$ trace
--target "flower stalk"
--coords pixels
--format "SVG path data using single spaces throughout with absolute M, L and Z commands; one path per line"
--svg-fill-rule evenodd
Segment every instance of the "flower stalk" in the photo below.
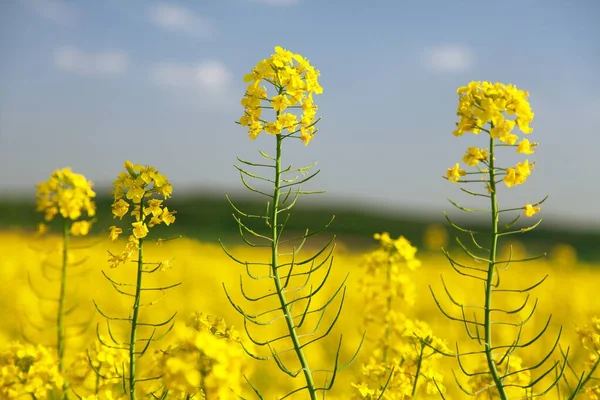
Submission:
M 484 318 L 484 332 L 485 354 L 489 370 L 495 385 L 502 400 L 508 399 L 494 360 L 492 352 L 493 347 L 492 340 L 492 297 L 494 284 L 493 283 L 496 267 L 496 258 L 499 229 L 499 218 L 497 198 L 495 168 L 495 157 L 494 138 L 490 136 L 489 147 L 489 182 L 488 180 L 489 188 L 491 211 L 491 233 L 489 255 L 489 261 L 486 280 L 485 289 Z
M 173 320 L 176 314 L 161 322 L 140 321 L 140 312 L 142 308 L 156 303 L 160 298 L 142 304 L 143 294 L 162 292 L 180 285 L 179 283 L 157 287 L 145 287 L 143 283 L 143 274 L 152 274 L 166 269 L 169 262 L 146 262 L 144 255 L 144 244 L 153 227 L 163 224 L 168 226 L 175 221 L 175 212 L 163 205 L 163 201 L 172 196 L 172 186 L 168 179 L 152 166 L 144 166 L 126 161 L 124 165 L 125 171 L 121 172 L 114 183 L 112 211 L 114 218 L 122 219 L 128 215 L 132 220 L 125 229 L 130 232 L 125 248 L 119 255 L 109 252 L 111 269 L 126 265 L 136 264 L 135 283 L 125 283 L 116 281 L 103 271 L 103 275 L 119 294 L 132 298 L 132 306 L 128 317 L 115 317 L 107 315 L 94 301 L 95 307 L 105 319 L 109 336 L 113 343 L 106 343 L 97 329 L 97 338 L 102 345 L 114 350 L 128 353 L 127 368 L 123 368 L 121 378 L 124 390 L 131 400 L 137 399 L 137 383 L 141 381 L 151 381 L 160 379 L 160 376 L 138 377 L 137 361 L 145 354 L 152 344 L 166 335 L 174 326 Z M 129 338 L 121 340 L 113 334 L 111 325 L 112 322 L 129 323 Z M 124 232 L 123 228 L 112 225 L 109 229 L 109 236 L 114 242 Z M 148 337 L 137 338 L 141 328 L 150 332 Z M 167 327 L 162 334 L 156 335 L 160 327 Z
M 64 374 L 65 335 L 64 320 L 64 311 L 66 299 L 67 271 L 69 242 L 69 226 L 67 221 L 65 219 L 63 226 L 62 261 L 60 279 L 60 288 L 57 321 L 57 348 L 59 372 Z
M 455 357 L 463 373 L 468 376 L 470 388 L 466 388 L 456 381 L 465 394 L 476 396 L 482 393 L 489 393 L 490 397 L 505 400 L 517 396 L 530 396 L 534 391 L 534 386 L 545 376 L 555 371 L 556 379 L 535 396 L 542 396 L 558 384 L 564 370 L 555 363 L 548 369 L 539 373 L 541 377 L 532 380 L 532 371 L 543 367 L 556 348 L 561 335 L 561 329 L 553 346 L 540 362 L 532 367 L 523 367 L 521 359 L 514 353 L 537 342 L 549 327 L 550 317 L 542 330 L 530 340 L 525 340 L 522 334 L 523 328 L 535 311 L 537 302 L 529 307 L 529 315 L 521 321 L 508 318 L 517 315 L 528 308 L 531 291 L 541 284 L 545 278 L 526 288 L 500 288 L 500 274 L 513 263 L 530 261 L 541 258 L 545 255 L 515 259 L 511 254 L 507 260 L 498 260 L 498 246 L 500 237 L 528 232 L 538 226 L 541 221 L 518 229 L 514 227 L 522 215 L 529 219 L 539 211 L 544 199 L 534 204 L 527 203 L 523 207 L 500 209 L 498 202 L 498 184 L 502 182 L 509 188 L 525 183 L 535 166 L 527 159 L 513 167 L 501 167 L 496 164 L 498 148 L 516 148 L 516 153 L 530 155 L 537 145 L 524 138 L 518 143 L 519 136 L 512 131 L 517 126 L 526 136 L 534 130 L 529 126 L 534 116 L 527 98 L 529 94 L 511 85 L 486 82 L 472 82 L 457 91 L 459 98 L 457 127 L 453 133 L 456 137 L 468 132 L 478 135 L 483 132 L 489 136 L 489 148 L 468 147 L 462 161 L 470 167 L 476 167 L 476 171 L 468 172 L 462 169 L 458 163 L 447 169 L 446 179 L 453 183 L 470 184 L 484 184 L 485 193 L 460 188 L 470 196 L 489 198 L 490 209 L 470 209 L 450 200 L 451 205 L 464 212 L 484 212 L 490 215 L 490 232 L 467 229 L 455 223 L 446 214 L 446 219 L 458 231 L 469 236 L 474 247 L 470 248 L 459 237 L 455 239 L 469 261 L 458 261 L 443 249 L 444 253 L 453 269 L 462 276 L 484 282 L 484 297 L 483 306 L 457 302 L 442 279 L 444 290 L 452 304 L 459 309 L 460 317 L 455 317 L 443 307 L 430 287 L 436 305 L 445 316 L 464 325 L 469 338 L 484 348 L 478 351 L 461 353 L 458 348 L 455 354 L 441 353 Z M 510 292 L 527 296 L 522 305 L 515 309 L 493 308 L 492 301 L 494 292 Z M 492 340 L 495 334 L 493 327 L 499 325 L 516 330 L 514 339 L 505 344 L 493 344 Z M 462 358 L 473 356 L 483 357 L 479 367 L 474 371 L 466 370 Z M 515 211 L 523 212 L 504 225 L 500 221 L 501 214 Z M 493 315 L 505 315 L 504 319 L 492 320 Z M 468 317 L 472 310 L 478 310 Z M 503 265 L 502 272 L 497 266 Z
M 132 308 L 131 326 L 129 348 L 129 393 L 130 399 L 134 400 L 136 399 L 135 386 L 136 381 L 135 377 L 136 371 L 136 359 L 138 358 L 136 352 L 137 332 L 139 316 L 142 288 L 143 266 L 143 240 L 141 237 L 138 241 L 138 249 L 137 270 L 135 295 Z M 143 204 L 140 204 L 140 214 L 143 214 Z
M 308 238 L 326 229 L 332 221 L 316 231 L 307 230 L 298 236 L 282 240 L 282 235 L 291 211 L 300 196 L 323 192 L 302 190 L 301 185 L 311 180 L 319 171 L 311 173 L 313 165 L 294 169 L 290 166 L 282 169 L 283 140 L 300 140 L 306 145 L 313 140 L 317 130 L 315 126 L 319 120 L 315 118 L 317 107 L 313 102 L 313 94 L 321 93 L 322 89 L 318 82 L 319 72 L 303 57 L 277 46 L 270 58 L 260 61 L 244 79 L 249 84 L 242 101 L 245 111 L 238 124 L 247 127 L 250 139 L 256 139 L 263 131 L 275 137 L 275 156 L 259 151 L 266 162 L 256 163 L 237 158 L 244 166 L 236 166 L 243 184 L 250 191 L 268 199 L 266 212 L 262 215 L 244 212 L 229 199 L 243 241 L 250 246 L 269 249 L 270 262 L 251 262 L 238 259 L 221 244 L 225 252 L 234 262 L 243 265 L 249 278 L 256 280 L 269 280 L 274 287 L 269 293 L 256 297 L 248 296 L 241 281 L 242 296 L 251 303 L 271 303 L 266 310 L 257 314 L 250 314 L 234 301 L 224 284 L 225 295 L 235 310 L 243 316 L 245 330 L 250 342 L 258 348 L 268 348 L 269 356 L 262 356 L 244 347 L 247 354 L 258 360 L 273 360 L 279 369 L 291 378 L 304 377 L 304 384 L 288 393 L 285 397 L 304 390 L 310 399 L 317 399 L 317 393 L 331 390 L 338 372 L 346 366 L 338 364 L 342 341 L 340 337 L 333 367 L 326 369 L 319 368 L 318 372 L 325 375 L 324 384 L 316 376 L 317 370 L 312 369 L 305 349 L 328 336 L 339 317 L 344 303 L 346 277 L 324 304 L 316 305 L 316 296 L 328 280 L 333 264 L 333 238 L 314 254 L 303 259 L 299 254 Z M 271 339 L 259 339 L 253 331 L 274 325 L 281 320 L 285 321 L 285 334 Z M 339 304 L 332 322 L 323 330 L 320 326 L 326 311 L 334 303 Z M 292 370 L 280 356 L 287 352 L 294 354 L 300 368 Z M 264 222 L 268 229 L 248 225 L 246 220 L 253 221 L 258 219 Z M 291 252 L 284 252 L 280 245 L 284 242 L 293 243 Z M 268 177 L 249 170 L 252 169 L 269 169 Z M 269 97 L 264 82 L 274 89 L 274 94 Z M 257 275 L 255 268 L 268 271 L 267 275 Z M 315 272 L 326 274 L 315 283 Z M 273 110 L 271 121 L 262 112 Z M 270 186 L 263 189 L 254 186 L 253 182 Z M 279 317 L 269 318 L 269 313 L 279 313 Z M 246 379 L 260 398 L 260 392 Z M 293 111 L 302 112 L 298 116 Z
M 284 315 L 287 327 L 293 347 L 301 366 L 306 382 L 306 386 L 311 400 L 317 400 L 317 392 L 312 373 L 300 342 L 289 303 L 285 295 L 279 272 L 279 265 L 278 261 L 279 249 L 279 226 L 278 219 L 280 199 L 281 183 L 281 166 L 282 144 L 283 138 L 276 135 L 275 177 L 274 179 L 273 202 L 270 215 L 272 240 L 271 243 L 271 261 L 273 280 L 281 308 Z
M 52 173 L 48 181 L 37 184 L 36 211 L 44 213 L 45 223 L 38 224 L 38 233 L 43 234 L 49 230 L 48 225 L 58 216 L 62 221 L 62 244 L 61 259 L 59 271 L 59 289 L 58 298 L 52 300 L 57 302 L 56 319 L 56 346 L 58 370 L 61 375 L 65 373 L 66 336 L 65 327 L 65 310 L 67 302 L 67 290 L 70 244 L 70 236 L 84 236 L 88 234 L 94 221 L 96 206 L 93 199 L 96 195 L 92 188 L 92 184 L 83 175 L 75 173 L 69 168 L 63 168 Z M 69 381 L 63 380 L 63 398 L 68 399 L 69 395 L 68 391 Z M 84 216 L 91 219 L 83 219 Z

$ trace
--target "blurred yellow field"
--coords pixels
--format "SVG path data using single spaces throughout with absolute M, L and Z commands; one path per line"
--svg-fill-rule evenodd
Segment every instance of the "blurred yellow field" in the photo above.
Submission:
M 0 261 L 0 308 L 1 312 L 0 347 L 4 348 L 12 341 L 23 339 L 52 347 L 56 344 L 56 303 L 50 300 L 58 298 L 59 286 L 55 280 L 60 262 L 60 237 L 51 236 L 42 238 L 16 231 L 1 232 L 2 254 Z M 225 298 L 223 283 L 236 301 L 240 299 L 239 278 L 246 270 L 230 260 L 219 246 L 182 238 L 157 245 L 147 242 L 145 257 L 151 262 L 169 261 L 170 268 L 150 276 L 144 284 L 150 287 L 182 282 L 181 286 L 168 290 L 165 297 L 142 313 L 141 318 L 160 322 L 176 312 L 175 322 L 184 324 L 195 311 L 223 318 L 243 332 L 242 318 Z M 577 368 L 582 369 L 587 357 L 575 328 L 587 324 L 600 308 L 600 296 L 595 296 L 600 278 L 600 265 L 568 265 L 569 259 L 555 257 L 554 260 L 512 265 L 501 277 L 508 286 L 523 287 L 548 274 L 548 279 L 532 294 L 540 298 L 537 310 L 522 334 L 529 338 L 541 329 L 551 314 L 552 320 L 546 334 L 533 348 L 517 352 L 527 366 L 537 363 L 552 345 L 561 325 L 564 331 L 560 343 L 564 349 L 571 345 L 570 361 Z M 122 282 L 133 282 L 135 277 L 133 265 L 125 265 L 113 270 L 108 265 L 109 251 L 116 251 L 124 244 L 110 242 L 107 238 L 91 236 L 74 241 L 72 255 L 67 292 L 67 309 L 78 306 L 67 318 L 66 366 L 75 365 L 76 354 L 92 346 L 96 336 L 96 325 L 104 336 L 107 332 L 104 319 L 94 310 L 93 299 L 106 314 L 126 316 L 131 308 L 131 300 L 116 293 L 101 271 Z M 483 295 L 482 287 L 471 279 L 463 279 L 452 271 L 443 255 L 432 252 L 417 255 L 422 262 L 422 267 L 407 273 L 412 283 L 406 285 L 407 290 L 414 290 L 414 305 L 397 310 L 408 317 L 428 322 L 436 336 L 446 340 L 451 350 L 457 341 L 463 350 L 470 347 L 462 323 L 448 321 L 437 308 L 429 290 L 430 284 L 440 299 L 444 298 L 440 278 L 442 274 L 456 301 Z M 364 275 L 364 254 L 351 253 L 341 244 L 336 250 L 332 272 L 323 290 L 322 296 L 331 295 L 348 272 L 346 299 L 340 319 L 329 337 L 308 353 L 312 361 L 331 368 L 339 335 L 344 337 L 341 355 L 341 362 L 347 361 L 360 341 L 366 304 L 358 282 Z M 280 396 L 301 384 L 283 376 L 272 361 L 258 361 L 244 355 L 243 363 L 250 380 L 267 399 Z M 337 384 L 327 398 L 349 398 L 357 391 L 350 384 L 359 380 L 361 366 L 374 351 L 369 330 L 367 340 L 353 365 L 339 374 Z M 441 359 L 435 364 L 447 389 L 446 398 L 465 398 L 458 390 L 450 371 L 454 370 L 461 376 L 455 359 Z M 230 251 L 245 259 L 268 259 L 268 252 L 233 245 Z M 524 297 L 512 295 L 494 298 L 495 307 L 516 308 Z M 172 331 L 166 338 L 151 345 L 150 352 L 165 349 L 178 334 Z M 259 288 L 245 277 L 245 286 L 250 294 L 273 290 L 264 284 Z M 241 386 L 245 396 L 251 398 L 251 388 L 244 382 Z M 142 299 L 143 303 L 162 296 L 153 294 Z M 423 392 L 418 397 L 440 398 Z M 113 333 L 117 336 L 127 332 L 116 328 Z M 559 358 L 555 353 L 547 363 Z M 543 398 L 556 398 L 552 392 Z M 75 388 L 85 394 L 85 388 Z

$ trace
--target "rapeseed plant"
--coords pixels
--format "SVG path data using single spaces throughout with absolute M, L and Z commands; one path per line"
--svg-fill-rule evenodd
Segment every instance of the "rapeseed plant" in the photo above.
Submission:
M 432 394 L 439 390 L 444 391 L 442 375 L 434 368 L 435 360 L 442 356 L 431 349 L 431 345 L 438 349 L 447 349 L 444 341 L 434 336 L 427 323 L 407 318 L 400 310 L 414 304 L 415 298 L 414 287 L 408 273 L 420 267 L 421 263 L 416 257 L 417 249 L 403 236 L 393 240 L 387 232 L 373 236 L 379 241 L 379 248 L 367 254 L 362 265 L 364 273 L 359 282 L 365 305 L 363 323 L 368 332 L 367 339 L 372 342 L 373 349 L 369 354 L 368 361 L 362 365 L 360 379 L 351 385 L 357 390 L 354 397 L 366 399 L 404 399 L 416 396 L 425 380 L 427 393 Z M 420 338 L 426 338 L 429 347 L 422 343 Z
M 537 299 L 522 321 L 496 319 L 495 315 L 502 314 L 508 317 L 524 313 L 529 301 L 529 292 L 542 283 L 545 278 L 529 287 L 508 289 L 500 287 L 500 275 L 513 263 L 530 261 L 540 257 L 514 259 L 511 253 L 506 260 L 499 260 L 497 256 L 499 241 L 506 236 L 526 232 L 535 228 L 541 221 L 520 229 L 513 228 L 522 215 L 500 224 L 500 215 L 520 210 L 525 217 L 531 217 L 540 211 L 540 205 L 545 199 L 534 204 L 527 203 L 523 207 L 500 209 L 498 202 L 499 184 L 503 183 L 509 188 L 525 183 L 536 165 L 527 159 L 513 167 L 502 167 L 498 165 L 499 148 L 514 148 L 517 154 L 531 155 L 537 145 L 524 137 L 517 143 L 519 136 L 513 132 L 517 126 L 523 134 L 530 134 L 533 130 L 530 126 L 534 114 L 528 101 L 528 92 L 519 89 L 513 85 L 485 82 L 472 82 L 458 89 L 459 102 L 457 114 L 460 118 L 453 133 L 457 137 L 469 132 L 477 135 L 484 131 L 489 137 L 489 148 L 468 147 L 462 161 L 477 170 L 470 172 L 463 170 L 458 162 L 447 170 L 446 177 L 450 182 L 483 185 L 484 193 L 460 188 L 464 193 L 487 199 L 491 205 L 489 209 L 477 210 L 464 207 L 450 200 L 455 207 L 465 212 L 481 212 L 489 214 L 491 225 L 489 232 L 480 232 L 461 227 L 445 216 L 454 228 L 469 235 L 475 248 L 470 249 L 457 237 L 457 244 L 474 263 L 468 264 L 459 262 L 444 251 L 453 269 L 461 275 L 480 281 L 483 285 L 483 305 L 464 304 L 455 300 L 442 278 L 444 289 L 452 304 L 460 309 L 460 317 L 455 317 L 446 311 L 432 291 L 436 303 L 445 316 L 463 324 L 470 339 L 477 342 L 481 349 L 470 352 L 461 352 L 458 348 L 455 355 L 461 369 L 470 379 L 468 389 L 459 384 L 466 394 L 475 395 L 485 392 L 484 396 L 497 397 L 506 400 L 512 395 L 533 396 L 535 384 L 554 370 L 557 376 L 547 388 L 535 395 L 540 397 L 557 384 L 563 371 L 556 362 L 533 381 L 530 374 L 541 366 L 553 353 L 558 343 L 562 330 L 553 346 L 540 362 L 530 367 L 523 367 L 515 352 L 533 344 L 546 332 L 550 319 L 539 333 L 529 340 L 525 340 L 522 336 L 524 325 L 532 316 L 537 306 Z M 526 293 L 527 297 L 521 306 L 513 310 L 494 307 L 492 303 L 493 294 L 500 293 Z M 494 343 L 493 339 L 499 325 L 514 328 L 515 338 L 501 344 Z M 470 372 L 464 367 L 463 358 L 467 356 L 482 356 L 485 367 Z M 503 331 L 502 338 L 508 339 L 507 331 Z
M 195 313 L 185 325 L 179 324 L 175 327 L 173 343 L 166 349 L 156 353 L 156 363 L 154 367 L 164 386 L 162 397 L 185 398 L 201 397 L 210 400 L 216 400 L 239 399 L 244 375 L 248 373 L 247 357 L 240 344 L 241 340 L 238 333 L 221 318 Z
M 58 298 L 49 298 L 57 303 L 57 315 L 56 320 L 57 338 L 56 342 L 58 369 L 61 374 L 65 373 L 64 363 L 66 342 L 65 325 L 65 316 L 74 310 L 73 306 L 66 310 L 67 284 L 68 279 L 67 268 L 70 264 L 70 236 L 86 236 L 90 231 L 96 211 L 96 206 L 93 199 L 96 195 L 92 188 L 93 184 L 82 175 L 74 172 L 69 168 L 64 168 L 53 172 L 48 180 L 37 185 L 36 211 L 43 213 L 45 223 L 38 224 L 38 233 L 43 234 L 49 231 L 48 224 L 55 219 L 60 219 L 62 223 L 62 256 L 59 279 L 60 283 Z M 65 397 L 68 398 L 67 392 L 65 386 Z
M 120 351 L 126 350 L 128 354 L 128 365 L 121 368 L 123 390 L 131 400 L 136 400 L 136 383 L 140 381 L 147 382 L 160 379 L 160 376 L 147 377 L 141 378 L 136 375 L 136 361 L 145 354 L 152 342 L 159 340 L 171 330 L 176 312 L 167 320 L 157 323 L 140 321 L 140 309 L 154 304 L 161 298 L 154 298 L 146 303 L 141 302 L 142 294 L 162 293 L 166 290 L 180 285 L 180 283 L 158 287 L 143 287 L 143 276 L 162 270 L 166 266 L 165 262 L 147 262 L 144 258 L 144 244 L 152 228 L 159 224 L 171 225 L 175 220 L 174 212 L 163 205 L 163 201 L 172 195 L 172 186 L 168 179 L 152 166 L 144 166 L 126 161 L 124 165 L 125 169 L 114 182 L 112 211 L 114 218 L 131 217 L 126 230 L 129 234 L 125 248 L 121 254 L 110 253 L 109 263 L 112 269 L 131 263 L 136 264 L 136 280 L 135 284 L 118 282 L 103 271 L 104 276 L 117 292 L 133 299 L 131 311 L 127 317 L 112 317 L 103 312 L 94 300 L 95 307 L 106 320 L 108 333 L 112 343 L 104 341 L 98 330 L 98 340 L 106 347 Z M 111 328 L 111 322 L 123 322 L 129 325 L 129 339 L 117 339 Z M 122 227 L 112 226 L 109 230 L 109 237 L 114 241 L 124 232 Z M 139 328 L 151 328 L 150 336 L 143 338 L 138 337 Z M 168 326 L 162 335 L 157 336 L 157 328 Z M 141 351 L 137 344 L 141 344 Z M 96 370 L 97 375 L 102 373 Z M 93 366 L 93 360 L 89 359 Z
M 111 393 L 114 391 L 118 392 L 121 386 L 123 377 L 127 373 L 129 365 L 129 354 L 127 350 L 117 348 L 103 344 L 108 342 L 107 338 L 100 336 L 84 351 L 78 353 L 68 372 L 68 377 L 73 389 L 77 387 L 77 395 L 80 396 L 86 393 L 92 393 L 92 396 L 98 396 L 107 392 Z
M 319 193 L 300 189 L 300 185 L 312 179 L 319 172 L 309 173 L 314 164 L 303 168 L 282 167 L 282 151 L 284 141 L 299 139 L 307 146 L 315 137 L 317 107 L 312 97 L 323 92 L 318 80 L 320 73 L 304 57 L 277 46 L 274 54 L 258 63 L 244 79 L 249 84 L 242 101 L 245 111 L 238 124 L 248 128 L 250 139 L 256 139 L 263 131 L 274 136 L 275 156 L 260 152 L 266 162 L 256 163 L 238 159 L 245 167 L 237 167 L 243 184 L 251 191 L 267 198 L 266 214 L 260 215 L 247 213 L 232 205 L 242 238 L 249 246 L 269 248 L 271 253 L 269 262 L 253 262 L 240 260 L 224 248 L 226 253 L 236 262 L 244 266 L 250 278 L 258 281 L 269 280 L 273 286 L 266 294 L 250 296 L 241 285 L 242 296 L 252 304 L 274 302 L 257 313 L 250 313 L 234 302 L 226 289 L 227 297 L 233 306 L 244 318 L 244 328 L 250 340 L 255 346 L 269 348 L 268 356 L 262 357 L 247 350 L 248 354 L 259 360 L 274 360 L 279 369 L 292 378 L 302 374 L 305 383 L 286 394 L 283 399 L 300 392 L 306 392 L 310 399 L 316 400 L 318 391 L 326 392 L 331 389 L 341 367 L 339 363 L 340 340 L 333 367 L 320 371 L 312 365 L 307 355 L 306 348 L 324 338 L 330 333 L 341 312 L 345 294 L 345 279 L 331 297 L 318 306 L 314 306 L 332 268 L 333 256 L 333 239 L 313 255 L 301 261 L 297 255 L 308 238 L 325 229 L 329 224 L 314 232 L 307 231 L 298 237 L 283 239 L 283 232 L 292 209 L 300 195 Z M 265 340 L 259 339 L 248 325 L 264 329 L 276 329 L 276 322 L 284 320 L 284 333 L 274 333 L 274 337 Z M 329 306 L 342 294 L 335 317 L 323 333 L 319 329 Z M 266 233 L 259 233 L 260 227 L 249 226 L 243 219 L 264 221 L 268 229 Z M 272 175 L 267 177 L 246 170 L 246 168 L 261 168 L 271 171 Z M 247 178 L 266 183 L 267 188 L 263 189 L 250 185 Z M 286 253 L 281 250 L 284 243 L 294 243 L 290 252 Z M 325 271 L 321 281 L 313 284 L 310 279 Z M 326 374 L 322 381 L 315 378 L 318 372 Z M 268 116 L 262 115 L 265 110 L 273 110 L 274 115 Z M 287 361 L 283 357 L 290 353 L 295 355 Z M 315 319 L 314 327 L 306 328 Z M 299 116 L 293 111 L 301 111 Z M 298 175 L 288 178 L 289 174 Z M 257 275 L 259 269 L 264 272 Z

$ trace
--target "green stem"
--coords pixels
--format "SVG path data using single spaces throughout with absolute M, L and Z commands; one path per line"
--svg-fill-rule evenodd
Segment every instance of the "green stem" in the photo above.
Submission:
M 424 350 L 424 346 L 421 342 L 420 354 L 419 355 L 416 372 L 412 390 L 411 397 L 414 398 L 416 394 L 417 389 L 417 385 L 420 373 L 420 371 L 422 363 Z
M 70 240 L 69 229 L 69 225 L 66 219 L 63 226 L 63 249 L 62 256 L 61 279 L 58 308 L 57 321 L 57 352 L 59 372 L 64 375 L 65 334 L 64 323 L 64 311 L 66 299 L 67 270 L 68 260 L 69 238 Z M 68 399 L 68 385 L 66 381 L 63 387 L 64 394 L 63 395 L 65 399 Z
M 306 381 L 306 387 L 309 392 L 311 400 L 317 400 L 316 387 L 306 358 L 302 349 L 294 323 L 293 317 L 288 305 L 282 286 L 278 269 L 278 250 L 279 234 L 277 221 L 278 217 L 280 194 L 281 174 L 281 157 L 282 143 L 283 139 L 280 134 L 276 136 L 275 183 L 274 188 L 270 219 L 271 225 L 272 243 L 271 247 L 272 253 L 271 259 L 273 278 L 282 311 L 284 314 L 287 326 L 297 357 L 300 362 Z
M 492 354 L 492 323 L 491 319 L 492 309 L 492 298 L 493 278 L 495 271 L 495 265 L 499 227 L 499 217 L 495 178 L 494 139 L 490 136 L 489 157 L 489 178 L 491 205 L 492 228 L 489 263 L 485 288 L 484 323 L 484 337 L 485 353 L 489 370 L 498 392 L 502 400 L 509 400 L 505 391 Z
M 133 306 L 133 313 L 131 321 L 131 330 L 129 348 L 129 355 L 130 359 L 129 364 L 129 394 L 131 400 L 136 400 L 135 387 L 136 382 L 135 378 L 136 354 L 135 349 L 137 326 L 139 315 L 143 269 L 143 239 L 140 238 L 138 244 L 137 276 L 135 296 Z M 143 205 L 140 203 L 140 216 L 143 216 Z

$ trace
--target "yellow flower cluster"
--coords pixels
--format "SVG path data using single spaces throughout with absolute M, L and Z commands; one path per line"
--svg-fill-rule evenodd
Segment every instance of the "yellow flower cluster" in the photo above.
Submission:
M 129 355 L 127 351 L 109 347 L 102 344 L 108 340 L 100 336 L 100 340 L 96 339 L 86 351 L 78 353 L 68 371 L 69 383 L 73 386 L 93 392 L 102 391 L 111 391 L 111 389 L 120 387 L 123 377 L 128 373 L 129 359 Z
M 248 127 L 250 138 L 255 139 L 263 130 L 270 134 L 279 135 L 285 130 L 291 135 L 300 132 L 300 138 L 306 146 L 313 138 L 315 131 L 315 119 L 317 107 L 313 102 L 313 94 L 320 94 L 323 90 L 318 81 L 320 74 L 303 56 L 291 52 L 276 45 L 275 52 L 270 58 L 261 60 L 243 80 L 249 84 L 245 94 L 241 101 L 245 111 L 239 122 L 243 126 Z M 263 109 L 275 109 L 275 118 L 271 121 L 267 121 L 261 117 Z M 269 97 L 266 87 L 261 85 L 263 81 L 274 87 L 276 94 Z M 285 110 L 301 109 L 302 113 L 298 120 L 298 115 Z
M 410 243 L 404 236 L 400 236 L 396 239 L 392 239 L 387 232 L 374 234 L 374 239 L 379 241 L 380 246 L 380 250 L 386 252 L 388 255 L 388 261 L 391 263 L 405 262 L 407 266 L 411 271 L 421 266 L 421 262 L 416 257 L 417 248 Z
M 540 211 L 542 209 L 539 207 L 535 207 L 528 203 L 529 204 L 526 204 L 524 208 L 524 212 L 525 216 L 530 217 L 531 217 Z
M 445 342 L 434 337 L 429 327 L 426 323 L 409 319 L 397 309 L 413 304 L 415 299 L 414 288 L 407 272 L 420 266 L 420 262 L 416 257 L 417 249 L 403 236 L 393 240 L 387 232 L 373 235 L 380 247 L 366 255 L 363 265 L 365 274 L 358 281 L 364 297 L 364 323 L 374 347 L 367 362 L 363 364 L 358 382 L 351 385 L 356 389 L 355 397 L 365 399 L 377 399 L 392 369 L 394 373 L 385 393 L 385 399 L 406 399 L 425 384 L 428 393 L 437 393 L 434 378 L 441 390 L 445 390 L 442 382 L 444 377 L 435 370 L 435 362 L 440 356 L 431 349 L 422 344 L 421 339 L 443 351 L 447 348 Z M 419 378 L 415 386 L 415 375 L 419 368 Z
M 380 346 L 374 350 L 369 358 L 368 362 L 362 365 L 360 383 L 350 383 L 355 390 L 354 398 L 374 400 L 380 398 L 382 388 L 388 380 L 393 368 L 393 374 L 387 387 L 383 398 L 391 400 L 404 400 L 412 397 L 413 389 L 417 394 L 424 386 L 426 394 L 439 396 L 439 391 L 445 392 L 443 373 L 437 368 L 436 361 L 443 357 L 421 343 L 420 339 L 424 340 L 431 346 L 448 353 L 447 342 L 434 336 L 428 324 L 422 321 L 413 321 L 401 314 L 392 312 L 390 320 L 393 326 L 392 341 L 393 345 L 387 359 L 383 360 L 382 350 Z M 415 376 L 418 368 L 419 378 L 415 387 Z
M 512 168 L 512 167 L 506 169 L 506 174 L 503 179 L 503 180 L 507 187 L 511 187 L 515 185 L 523 184 L 531 173 L 533 169 L 533 164 L 531 164 L 526 160 L 522 163 L 517 163 L 516 167 Z
M 457 114 L 459 119 L 453 132 L 454 136 L 461 136 L 466 132 L 478 134 L 482 131 L 487 132 L 492 139 L 496 139 L 505 145 L 517 147 L 517 153 L 526 154 L 533 154 L 536 143 L 532 143 L 524 137 L 517 145 L 518 135 L 512 133 L 516 125 L 523 133 L 528 134 L 534 130 L 529 126 L 534 116 L 528 101 L 529 92 L 519 90 L 516 86 L 497 83 L 474 81 L 458 89 L 459 102 Z M 515 167 L 507 168 L 503 180 L 506 186 L 510 187 L 524 183 L 534 167 L 526 159 L 524 163 L 518 163 Z M 482 161 L 489 168 L 490 155 L 488 149 L 482 149 L 475 147 L 469 147 L 463 158 L 465 164 L 475 167 Z M 457 182 L 467 173 L 457 165 L 447 169 L 446 178 L 452 182 Z M 514 119 L 507 118 L 514 115 Z M 489 123 L 489 129 L 485 127 Z
M 600 355 L 600 317 L 593 316 L 591 325 L 586 325 L 583 327 L 578 327 L 576 331 L 580 338 L 582 345 L 591 352 L 597 356 Z
M 85 220 L 77 221 L 85 214 L 89 218 L 95 217 L 96 211 L 96 206 L 93 199 L 96 195 L 92 188 L 93 184 L 80 174 L 74 173 L 69 167 L 59 170 L 55 170 L 51 175 L 48 181 L 38 184 L 37 188 L 36 211 L 44 213 L 46 222 L 52 221 L 56 215 L 60 214 L 64 220 L 76 221 L 70 225 L 70 234 L 77 236 L 83 236 L 88 234 L 93 221 Z M 45 224 L 40 224 L 39 229 L 40 233 L 46 232 L 47 228 Z
M 53 351 L 40 345 L 22 344 L 18 342 L 12 342 L 0 354 L 0 397 L 4 399 L 31 398 L 35 399 L 58 398 L 64 384 L 64 379 L 59 372 L 57 360 L 53 355 Z
M 162 377 L 162 381 L 170 394 L 178 398 L 187 398 L 196 396 L 209 400 L 224 399 L 238 399 L 241 393 L 243 376 L 247 371 L 247 357 L 240 344 L 240 339 L 238 333 L 222 319 L 200 314 L 195 314 L 187 325 L 176 325 L 174 342 L 166 350 L 161 351 L 157 359 L 157 371 Z
M 124 252 L 119 255 L 111 254 L 109 261 L 112 268 L 129 261 L 139 246 L 139 240 L 147 236 L 150 228 L 163 223 L 168 226 L 175 221 L 175 213 L 162 204 L 163 200 L 172 196 L 172 185 L 165 176 L 161 174 L 152 166 L 144 166 L 126 161 L 124 166 L 125 170 L 120 173 L 113 184 L 114 201 L 112 205 L 113 217 L 121 219 L 128 214 L 135 219 L 130 228 L 131 232 Z M 109 235 L 112 241 L 116 240 L 124 230 L 116 226 L 111 226 Z M 156 195 L 163 197 L 162 199 L 152 197 Z
M 523 370 L 523 366 L 521 358 L 513 354 L 504 360 L 503 363 L 496 366 L 501 376 L 509 374 L 503 381 L 505 391 L 509 398 L 529 398 L 527 389 L 522 387 L 531 384 L 531 369 Z M 481 359 L 479 367 L 472 372 L 478 374 L 472 375 L 468 381 L 468 386 L 475 395 L 474 399 L 489 399 L 500 398 L 491 375 L 483 372 L 489 371 L 489 367 L 486 359 Z
M 475 147 L 468 147 L 465 155 L 462 160 L 468 165 L 473 166 L 477 166 L 480 161 L 485 161 L 489 158 L 488 149 L 482 149 Z
M 506 143 L 515 144 L 516 138 L 511 133 L 516 124 L 525 134 L 531 133 L 533 129 L 529 125 L 535 116 L 527 99 L 530 93 L 518 89 L 513 85 L 506 85 L 499 83 L 474 81 L 465 86 L 460 87 L 457 91 L 459 102 L 457 114 L 460 121 L 456 123 L 457 129 L 452 133 L 456 136 L 460 136 L 467 132 L 480 133 L 486 124 L 491 123 L 492 127 L 490 135 L 494 138 Z M 504 114 L 517 117 L 513 120 L 507 120 Z

